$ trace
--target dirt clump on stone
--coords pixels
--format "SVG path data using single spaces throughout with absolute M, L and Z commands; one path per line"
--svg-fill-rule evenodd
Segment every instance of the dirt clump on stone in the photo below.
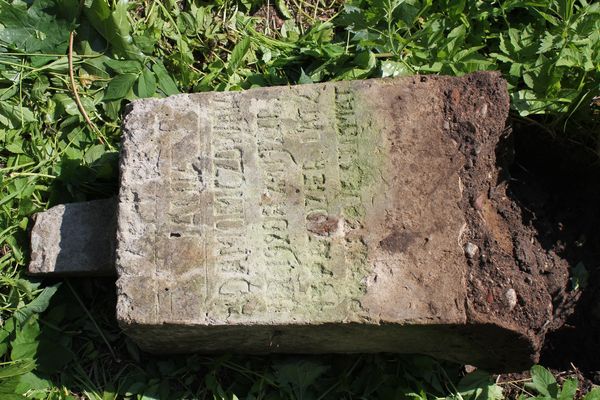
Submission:
M 541 243 L 536 227 L 526 218 L 523 204 L 507 189 L 510 179 L 508 168 L 513 160 L 512 144 L 510 140 L 511 128 L 506 128 L 500 140 L 491 133 L 503 130 L 489 121 L 506 124 L 500 113 L 497 118 L 487 115 L 486 124 L 482 125 L 483 115 L 500 111 L 503 107 L 490 107 L 478 100 L 482 89 L 499 104 L 509 105 L 508 93 L 498 86 L 502 81 L 490 79 L 490 75 L 474 74 L 463 80 L 450 81 L 445 91 L 446 99 L 446 127 L 449 133 L 459 145 L 466 161 L 461 176 L 463 188 L 462 208 L 467 222 L 460 242 L 464 245 L 469 264 L 468 274 L 466 278 L 468 289 L 467 311 L 470 322 L 487 322 L 512 328 L 523 332 L 532 339 L 534 353 L 540 354 L 545 334 L 550 330 L 561 326 L 568 311 L 565 307 L 573 297 L 567 290 L 569 264 L 556 250 Z M 537 363 L 538 357 L 534 356 L 532 361 Z

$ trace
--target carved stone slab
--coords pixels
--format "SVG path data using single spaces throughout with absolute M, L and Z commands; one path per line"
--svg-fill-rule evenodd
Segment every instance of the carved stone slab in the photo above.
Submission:
M 29 273 L 39 275 L 109 275 L 117 270 L 117 317 L 123 329 L 147 351 L 165 353 L 201 351 L 206 352 L 264 353 L 383 352 L 423 353 L 498 371 L 526 369 L 537 360 L 546 330 L 561 323 L 552 313 L 566 301 L 555 295 L 568 284 L 568 262 L 538 242 L 535 228 L 523 222 L 523 211 L 507 191 L 501 172 L 509 152 L 502 138 L 509 105 L 505 82 L 496 73 L 476 73 L 461 78 L 429 77 L 359 81 L 250 90 L 245 92 L 195 94 L 132 102 L 124 121 L 119 198 L 57 206 L 38 215 L 32 231 Z
M 465 255 L 467 224 L 463 195 L 465 165 L 473 167 L 473 160 L 453 134 L 461 123 L 448 105 L 449 100 L 474 108 L 467 134 L 483 134 L 494 142 L 477 156 L 490 159 L 508 113 L 508 101 L 504 82 L 496 74 L 477 74 L 465 79 L 419 77 L 393 80 L 375 80 L 256 89 L 243 92 L 193 94 L 132 102 L 124 122 L 117 241 L 118 302 L 117 316 L 124 330 L 146 350 L 157 352 L 224 351 L 258 353 L 277 352 L 419 352 L 497 369 L 527 364 L 536 344 L 510 321 L 470 317 L 467 308 L 467 272 L 473 248 Z M 483 179 L 496 178 L 490 172 Z

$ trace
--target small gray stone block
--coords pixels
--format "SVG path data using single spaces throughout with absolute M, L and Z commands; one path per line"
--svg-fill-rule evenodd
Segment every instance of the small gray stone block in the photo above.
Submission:
M 116 199 L 112 198 L 86 202 L 65 204 L 53 207 L 46 211 L 36 214 L 35 223 L 31 235 L 31 258 L 28 273 L 32 275 L 58 275 L 111 276 L 115 274 L 114 259 L 116 220 Z

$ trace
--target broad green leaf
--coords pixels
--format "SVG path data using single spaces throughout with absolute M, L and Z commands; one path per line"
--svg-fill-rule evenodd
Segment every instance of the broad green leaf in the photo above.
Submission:
M 562 388 L 558 397 L 558 400 L 571 400 L 575 398 L 575 395 L 577 391 L 578 383 L 577 379 L 572 379 L 572 378 L 564 381 Z
M 513 63 L 510 68 L 509 73 L 511 76 L 518 78 L 520 78 L 522 74 L 523 65 L 519 63 Z
M 558 5 L 558 13 L 563 20 L 569 20 L 573 14 L 574 4 L 575 4 L 575 0 L 559 0 L 557 1 Z
M 51 381 L 41 378 L 33 372 L 27 372 L 19 377 L 19 382 L 15 390 L 16 393 L 20 394 L 24 394 L 30 391 L 35 390 L 41 390 L 49 388 L 53 385 Z
M 48 8 L 47 1 L 35 0 L 28 9 L 24 5 L 18 5 L 5 1 L 0 1 L 0 20 L 2 28 L 0 32 L 0 44 L 21 52 L 48 52 L 65 53 L 70 32 L 74 28 L 73 24 L 57 18 L 44 10 Z
M 29 358 L 30 359 L 20 359 L 3 366 L 0 369 L 0 380 L 8 378 L 25 374 L 31 371 L 35 368 L 36 364 L 33 359 Z
M 9 320 L 5 322 L 3 326 L 0 329 L 0 356 L 4 356 L 8 350 L 8 346 L 10 341 L 10 337 L 14 330 L 14 319 L 10 318 Z
M 81 65 L 82 67 L 89 75 L 97 78 L 106 79 L 110 78 L 110 74 L 108 73 L 107 68 L 106 61 L 110 59 L 106 56 L 100 56 L 98 57 L 89 59 L 85 59 Z
M 132 382 L 130 386 L 126 387 L 123 391 L 126 396 L 130 396 L 143 393 L 147 386 L 146 382 L 136 381 Z
M 19 89 L 18 85 L 14 84 L 6 88 L 0 88 L 0 101 L 9 99 L 14 96 L 18 93 Z
M 108 0 L 92 0 L 84 3 L 83 11 L 86 17 L 91 24 L 104 38 L 116 54 L 130 60 L 140 60 L 144 57 L 139 49 L 133 44 L 133 40 L 130 35 L 131 27 L 127 15 L 127 9 L 128 1 L 124 0 L 118 0 L 113 9 Z
M 514 28 L 509 28 L 508 33 L 510 39 L 510 43 L 514 51 L 518 51 L 522 49 L 521 44 L 521 39 L 520 34 L 518 30 Z M 510 51 L 507 52 L 510 53 Z
M 106 59 L 104 62 L 107 66 L 119 74 L 132 73 L 136 74 L 141 72 L 143 67 L 139 61 L 133 60 L 124 60 Z
M 37 120 L 33 112 L 27 107 L 20 104 L 15 104 L 11 102 L 5 101 L 0 101 L 0 125 L 4 125 L 10 128 L 21 127 L 24 123 L 37 122 Z
M 558 393 L 558 386 L 556 380 L 552 374 L 552 373 L 543 367 L 538 365 L 534 365 L 531 369 L 532 382 L 527 384 L 527 386 L 536 390 L 540 394 L 544 396 L 552 398 L 556 398 Z
M 57 284 L 44 288 L 40 294 L 32 301 L 24 306 L 17 309 L 14 314 L 14 318 L 21 324 L 25 323 L 32 315 L 41 313 L 46 310 L 52 297 L 57 290 L 61 283 L 57 283 Z
M 466 0 L 456 0 L 448 3 L 448 12 L 449 12 L 451 16 L 455 17 L 460 15 L 463 11 L 466 5 Z
M 21 327 L 15 330 L 15 339 L 10 343 L 12 348 L 10 357 L 14 362 L 22 359 L 34 359 L 36 356 L 40 341 L 39 342 L 40 329 L 37 317 L 34 317 L 19 325 Z
M 139 31 L 134 33 L 133 39 L 136 46 L 143 52 L 147 54 L 152 54 L 156 46 L 156 42 L 157 38 L 151 37 L 148 31 Z
M 410 75 L 412 73 L 405 64 L 400 62 L 390 61 L 383 61 L 381 65 L 381 69 L 382 77 L 394 77 Z
M 229 58 L 229 64 L 228 66 L 230 71 L 236 71 L 239 66 L 248 52 L 250 48 L 251 40 L 250 42 L 250 37 L 245 37 L 235 45 Z
M 540 42 L 540 45 L 537 51 L 538 54 L 545 53 L 551 50 L 553 47 L 555 37 L 549 32 L 546 32 L 545 36 L 544 36 Z
M 37 282 L 32 282 L 26 279 L 18 278 L 10 281 L 10 285 L 17 288 L 26 296 L 27 300 L 32 300 L 35 296 L 35 291 L 39 289 L 41 283 Z
M 54 373 L 61 369 L 73 359 L 73 354 L 68 341 L 69 338 L 60 336 L 55 330 L 52 334 L 46 333 L 40 335 L 39 345 L 36 357 L 38 366 L 36 370 L 45 373 Z
M 67 94 L 63 93 L 59 93 L 54 96 L 53 99 L 59 106 L 59 112 L 65 112 L 70 115 L 79 115 L 79 110 L 77 104 L 73 98 L 73 97 Z
M 522 77 L 524 82 L 527 86 L 528 88 L 533 89 L 535 85 L 534 78 L 532 74 L 530 73 L 524 73 Z
M 359 67 L 365 69 L 370 69 L 374 67 L 376 63 L 376 59 L 374 54 L 370 51 L 362 51 L 357 54 L 354 59 L 354 63 Z
M 275 5 L 277 9 L 280 13 L 285 19 L 290 19 L 294 17 L 292 15 L 284 0 L 275 0 Z
M 470 48 L 457 51 L 454 55 L 452 59 L 455 62 L 460 61 L 469 56 L 472 55 L 485 46 L 476 46 Z
M 544 4 L 542 4 L 541 3 L 539 7 L 532 7 L 531 10 L 536 13 L 540 16 L 545 20 L 555 27 L 560 25 L 560 19 L 549 13 L 542 11 L 542 9 L 548 7 L 548 3 Z
M 57 7 L 56 12 L 68 21 L 74 20 L 78 15 L 79 10 L 78 9 L 81 0 L 54 0 Z
M 275 376 L 278 382 L 282 387 L 287 388 L 288 394 L 293 394 L 296 399 L 303 399 L 311 385 L 326 371 L 330 368 L 328 366 L 301 359 L 282 363 L 276 363 L 274 366 L 275 372 Z
M 545 113 L 548 105 L 548 103 L 544 101 L 538 99 L 535 93 L 531 90 L 519 90 L 519 91 L 511 93 L 511 107 L 519 112 L 520 116 L 526 116 L 532 114 L 541 114 Z
M 297 83 L 300 84 L 308 84 L 313 83 L 313 81 L 310 76 L 309 76 L 305 73 L 303 69 L 301 69 L 301 73 L 299 78 L 298 79 Z
M 583 399 L 584 400 L 600 400 L 600 388 L 596 387 L 597 388 L 593 388 L 590 392 L 589 391 Z
M 143 395 L 140 400 L 160 400 L 161 398 L 159 391 L 160 385 L 158 384 L 154 384 L 145 390 Z
M 364 79 L 368 77 L 372 70 L 368 69 L 363 69 L 356 67 L 358 68 L 352 68 L 340 73 L 336 78 L 336 80 L 349 80 Z
M 137 75 L 127 73 L 129 74 L 124 74 L 115 76 L 109 83 L 106 89 L 103 100 L 105 101 L 120 100 L 125 99 L 133 86 L 135 81 L 137 80 Z
M 16 394 L 17 387 L 19 383 L 19 377 L 12 377 L 6 379 L 0 380 L 0 398 L 3 400 L 24 400 L 24 397 L 20 394 Z
M 32 92 L 31 93 L 33 98 L 37 100 L 43 100 L 46 92 L 50 86 L 48 78 L 44 75 L 42 75 L 36 79 L 32 88 Z
M 100 158 L 102 155 L 106 153 L 106 150 L 105 145 L 101 144 L 97 144 L 87 149 L 84 156 L 84 161 L 89 165 Z
M 457 387 L 460 398 L 467 399 L 474 399 L 499 400 L 503 398 L 502 393 L 502 388 L 494 383 L 490 375 L 482 371 L 476 370 L 462 378 Z
M 152 70 L 155 74 L 157 79 L 158 86 L 163 93 L 168 96 L 180 93 L 179 92 L 177 85 L 167 71 L 163 64 L 159 61 L 153 65 Z
M 23 148 L 22 147 L 23 144 L 22 141 L 14 141 L 5 146 L 5 149 L 15 154 L 23 154 L 24 152 Z
M 513 52 L 510 51 L 513 49 L 509 49 L 508 46 L 510 43 L 511 42 L 508 43 L 506 42 L 504 34 L 500 34 L 499 37 L 499 48 L 505 55 L 509 55 Z
M 136 91 L 136 95 L 141 98 L 151 97 L 155 94 L 157 86 L 155 76 L 153 72 L 148 69 L 144 69 L 144 70 L 137 80 Z

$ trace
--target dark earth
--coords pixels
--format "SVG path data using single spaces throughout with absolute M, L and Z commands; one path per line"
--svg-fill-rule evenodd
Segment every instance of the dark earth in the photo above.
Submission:
M 496 105 L 503 104 L 508 105 L 509 99 L 503 82 L 492 79 L 487 74 L 472 74 L 447 86 L 445 103 L 449 133 L 458 144 L 465 161 L 462 174 L 463 195 L 461 207 L 466 217 L 465 235 L 471 243 L 476 245 L 476 252 L 470 255 L 468 275 L 466 279 L 468 293 L 467 310 L 469 321 L 477 323 L 490 323 L 509 327 L 528 338 L 532 362 L 536 362 L 547 330 L 560 326 L 569 310 L 566 306 L 574 295 L 567 291 L 569 266 L 566 260 L 538 237 L 535 226 L 525 216 L 531 208 L 510 194 L 509 186 L 511 179 L 508 166 L 514 161 L 510 132 L 510 128 L 504 130 L 503 136 L 498 140 L 497 134 L 505 125 L 505 117 L 502 113 L 503 107 L 490 107 L 480 100 L 480 91 L 484 90 Z M 514 342 L 503 351 L 509 354 L 523 351 L 519 343 Z M 478 116 L 487 114 L 489 118 L 484 125 Z
M 540 361 L 542 365 L 561 371 L 578 369 L 596 384 L 600 384 L 600 273 L 598 266 L 600 253 L 600 163 L 597 155 L 585 147 L 566 139 L 554 139 L 545 132 L 515 120 L 513 137 L 515 153 L 515 160 L 510 169 L 509 188 L 508 192 L 524 209 L 523 218 L 537 231 L 538 239 L 545 249 L 556 253 L 568 261 L 571 272 L 581 270 L 575 277 L 580 276 L 582 290 L 573 291 L 573 284 L 568 285 L 571 291 L 554 300 L 564 324 L 553 329 L 547 334 Z
M 572 377 L 579 378 L 581 395 L 591 388 L 591 384 L 600 384 L 600 273 L 598 266 L 600 251 L 600 160 L 597 153 L 565 134 L 553 136 L 538 121 L 512 116 L 508 121 L 505 135 L 496 146 L 494 138 L 486 137 L 484 130 L 476 129 L 475 111 L 479 106 L 468 93 L 468 88 L 461 87 L 447 92 L 447 108 L 459 116 L 451 125 L 451 131 L 467 159 L 463 178 L 466 194 L 463 198 L 469 226 L 480 252 L 472 259 L 469 283 L 470 310 L 474 319 L 479 315 L 491 315 L 499 320 L 512 320 L 538 337 L 541 355 L 539 363 L 553 370 L 559 381 Z M 497 163 L 496 185 L 487 184 L 482 171 L 489 171 L 490 163 Z M 506 289 L 513 288 L 517 294 L 517 304 L 513 310 L 507 306 Z M 528 373 L 499 376 L 499 382 L 513 381 L 528 377 Z M 553 305 L 550 316 L 539 307 L 549 295 Z M 481 152 L 490 152 L 490 157 L 481 157 Z M 495 144 L 495 152 L 490 151 Z
M 508 194 L 514 201 L 519 203 L 524 211 L 523 218 L 537 233 L 537 237 L 544 247 L 566 259 L 570 267 L 570 279 L 568 289 L 555 299 L 559 326 L 554 326 L 547 332 L 541 353 L 540 364 L 552 370 L 560 384 L 567 378 L 578 378 L 581 398 L 594 385 L 600 385 L 600 271 L 599 267 L 600 243 L 599 227 L 600 221 L 600 163 L 598 156 L 587 147 L 565 137 L 554 137 L 537 125 L 520 119 L 512 119 L 513 130 L 505 149 L 514 153 L 508 172 Z M 513 382 L 529 378 L 529 373 L 500 375 L 499 383 Z M 506 398 L 516 398 L 521 391 L 519 383 L 504 384 Z M 579 288 L 574 291 L 573 278 L 580 278 Z

